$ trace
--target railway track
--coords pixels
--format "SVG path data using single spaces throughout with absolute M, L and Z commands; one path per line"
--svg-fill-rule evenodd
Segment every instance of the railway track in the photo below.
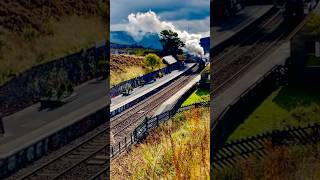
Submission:
M 119 137 L 115 139 L 117 142 L 117 139 L 121 140 L 127 135 L 131 133 L 136 126 L 134 126 L 138 124 L 146 117 L 152 116 L 157 107 L 159 106 L 177 92 L 188 83 L 192 79 L 197 76 L 200 70 L 198 66 L 193 67 L 186 75 L 173 82 L 153 96 L 147 98 L 141 102 L 137 105 L 122 113 L 111 120 L 111 131 L 114 137 Z M 128 127 L 133 126 L 133 129 Z
M 226 51 L 219 54 L 212 58 L 212 67 L 214 68 L 211 86 L 213 90 L 210 92 L 214 95 L 219 93 L 238 78 L 245 72 L 254 64 L 260 60 L 266 53 L 278 47 L 282 44 L 283 40 L 289 35 L 293 28 L 286 28 L 284 23 L 284 19 L 280 11 L 277 11 L 274 15 L 266 19 L 260 24 L 255 32 L 247 37 L 242 39 L 239 44 L 233 47 L 227 49 Z
M 114 131 L 114 135 L 119 135 L 127 133 L 126 129 L 139 121 L 142 117 L 150 115 L 151 111 L 171 96 L 198 74 L 199 67 L 195 66 L 185 74 L 185 75 L 168 85 L 168 87 L 161 90 L 156 94 L 146 99 L 132 108 L 121 114 L 113 118 L 110 124 L 108 122 L 99 127 L 96 134 L 88 138 L 79 144 L 44 164 L 38 168 L 17 179 L 37 179 L 41 180 L 50 179 L 84 179 L 86 180 L 104 174 L 106 168 L 108 169 L 107 165 L 109 161 L 110 147 L 110 143 L 106 142 L 109 137 L 110 129 Z
M 216 64 L 217 71 L 213 76 L 212 90 L 211 92 L 215 95 L 219 93 L 238 78 L 256 63 L 260 61 L 269 52 L 271 52 L 280 46 L 284 42 L 292 38 L 304 25 L 307 19 L 306 17 L 301 22 L 297 22 L 294 24 L 284 24 L 284 17 L 282 17 L 281 13 L 277 13 L 272 17 L 264 22 L 268 22 L 261 26 L 268 31 L 256 32 L 252 35 L 242 41 L 242 45 L 229 48 L 226 52 L 222 52 L 213 58 L 217 59 L 212 62 Z M 213 162 L 215 162 L 214 167 L 215 170 L 222 170 L 225 168 L 233 168 L 233 165 L 239 163 L 239 160 L 247 161 L 249 157 L 255 156 L 256 157 L 261 157 L 267 154 L 266 149 L 270 142 L 270 134 L 257 136 L 257 138 L 253 137 L 237 140 L 234 142 L 227 142 L 218 151 L 214 156 Z M 306 144 L 315 142 L 306 142 L 305 140 L 301 141 L 302 137 L 298 136 L 305 133 L 304 128 L 300 129 L 294 129 L 291 133 L 296 133 L 299 135 L 291 135 L 291 140 L 296 138 L 294 143 L 298 143 Z M 247 42 L 251 42 L 249 46 L 245 46 Z M 218 122 L 213 123 L 217 124 Z M 215 125 L 213 127 L 214 130 Z

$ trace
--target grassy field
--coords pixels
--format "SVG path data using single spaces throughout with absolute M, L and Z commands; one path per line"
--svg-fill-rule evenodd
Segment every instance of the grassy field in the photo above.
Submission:
M 210 124 L 209 111 L 208 109 L 192 109 L 194 110 L 177 115 L 169 121 L 152 131 L 144 142 L 132 148 L 129 152 L 122 155 L 111 162 L 111 178 L 114 179 L 210 179 L 209 174 L 210 174 L 209 145 L 210 138 L 209 129 Z
M 228 169 L 224 171 L 215 171 L 215 179 L 228 179 L 251 180 L 290 180 L 294 179 L 296 180 L 300 179 L 313 180 L 320 179 L 320 160 L 319 158 L 320 146 L 318 143 L 317 145 L 278 147 L 275 148 L 269 147 L 265 150 L 269 152 L 267 156 L 262 156 L 264 157 L 260 159 L 252 158 L 247 158 L 246 160 L 240 159 L 236 162 L 238 162 L 235 167 Z
M 115 85 L 119 83 L 139 76 L 146 74 L 150 72 L 150 69 L 144 67 L 143 61 L 144 57 L 143 56 L 125 55 L 111 55 L 110 62 L 110 74 L 111 78 L 110 82 L 111 86 Z M 162 68 L 166 66 L 165 64 L 161 63 L 155 70 Z
M 1 19 L 0 29 L 0 84 L 2 84 L 18 74 L 23 72 L 34 66 L 80 51 L 89 47 L 93 47 L 96 41 L 105 40 L 109 31 L 106 25 L 108 22 L 107 13 L 108 5 L 99 0 L 86 5 L 85 1 L 79 0 L 79 4 L 75 6 L 69 4 L 69 1 L 64 0 L 57 4 L 53 1 L 51 5 L 30 1 L 31 5 L 27 6 L 28 3 L 24 3 L 14 0 L 13 1 L 1 2 L 0 12 L 2 7 L 10 7 L 10 11 L 5 15 Z M 101 11 L 98 5 L 103 6 L 104 13 L 98 13 Z
M 187 106 L 195 103 L 202 102 L 208 102 L 210 101 L 210 97 L 209 90 L 205 89 L 200 89 L 202 88 L 198 89 L 193 93 L 188 98 L 182 105 L 183 106 Z
M 286 127 L 292 126 L 303 125 L 313 122 L 320 122 L 320 98 L 319 87 L 313 87 L 299 86 L 289 85 L 279 89 L 271 94 L 244 122 L 244 123 L 239 126 L 229 138 L 229 140 L 234 140 L 240 138 L 257 135 L 264 132 L 271 131 L 277 129 L 282 129 Z

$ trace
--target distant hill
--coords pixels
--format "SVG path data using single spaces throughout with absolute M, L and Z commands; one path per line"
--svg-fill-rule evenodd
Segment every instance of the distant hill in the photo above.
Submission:
M 124 45 L 129 45 L 140 46 L 146 48 L 157 49 L 161 50 L 162 48 L 162 44 L 161 46 L 160 40 L 158 35 L 154 33 L 148 33 L 144 36 L 143 36 L 141 40 L 137 41 L 135 40 L 131 34 L 125 31 L 111 31 L 110 34 L 110 42 L 115 44 Z
M 136 41 L 130 33 L 125 31 L 111 31 L 110 34 L 110 41 L 112 45 L 113 48 L 120 47 L 140 47 L 154 49 L 162 50 L 162 45 L 161 45 L 159 36 L 155 33 L 148 33 L 144 36 L 143 36 L 141 40 L 137 41 Z M 210 48 L 210 37 L 205 37 L 207 38 L 203 38 L 200 40 L 200 44 L 204 49 L 206 53 L 209 52 Z

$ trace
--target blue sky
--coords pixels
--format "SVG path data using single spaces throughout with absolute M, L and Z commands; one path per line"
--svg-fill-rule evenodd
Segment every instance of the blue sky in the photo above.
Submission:
M 145 12 L 151 10 L 157 14 L 162 20 L 171 22 L 177 27 L 182 30 L 188 30 L 192 33 L 198 33 L 209 32 L 210 16 L 210 0 L 111 0 L 111 30 L 124 30 L 124 27 L 128 21 L 127 17 L 130 13 Z

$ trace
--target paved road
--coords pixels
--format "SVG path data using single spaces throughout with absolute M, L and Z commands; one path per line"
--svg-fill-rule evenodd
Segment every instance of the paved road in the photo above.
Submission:
M 39 111 L 40 104 L 38 103 L 12 115 L 4 118 L 3 120 L 5 131 L 5 135 L 0 138 L 0 158 L 8 152 L 12 153 L 13 151 L 23 147 L 35 141 L 52 133 L 57 130 L 67 126 L 99 110 L 104 107 L 107 107 L 108 102 L 107 101 L 107 80 L 102 81 L 92 81 L 84 84 L 76 88 L 75 91 L 78 95 L 76 99 L 56 109 Z

